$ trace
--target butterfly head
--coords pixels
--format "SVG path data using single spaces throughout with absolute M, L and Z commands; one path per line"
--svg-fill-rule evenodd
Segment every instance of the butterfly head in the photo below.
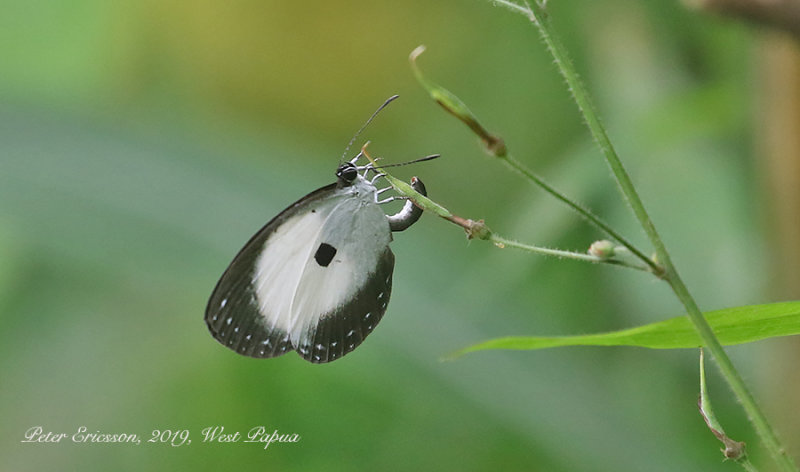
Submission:
M 338 167 L 336 173 L 338 179 L 341 184 L 345 185 L 349 185 L 353 183 L 358 176 L 358 168 L 354 163 L 350 162 L 345 162 Z

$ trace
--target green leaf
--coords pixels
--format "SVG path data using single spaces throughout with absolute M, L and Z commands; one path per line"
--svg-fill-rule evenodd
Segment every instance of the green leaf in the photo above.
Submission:
M 421 45 L 412 51 L 409 57 L 410 64 L 415 77 L 423 88 L 429 93 L 430 97 L 444 109 L 467 125 L 483 142 L 487 152 L 496 157 L 504 157 L 508 154 L 503 140 L 489 132 L 479 122 L 476 116 L 459 97 L 443 87 L 426 79 L 416 63 L 417 58 L 425 51 L 425 46 Z
M 746 446 L 744 442 L 736 441 L 726 435 L 721 425 L 715 415 L 712 408 L 707 387 L 704 363 L 704 350 L 700 348 L 700 393 L 698 401 L 698 406 L 700 413 L 709 429 L 714 435 L 719 440 L 723 443 L 724 447 L 722 451 L 726 459 L 731 459 L 739 463 L 747 470 L 756 470 L 749 461 L 745 449 Z
M 659 322 L 619 331 L 585 335 L 549 337 L 530 337 L 518 336 L 493 339 L 459 350 L 448 357 L 454 358 L 470 352 L 496 349 L 529 350 L 568 346 L 634 346 L 659 349 L 696 348 L 703 344 L 686 315 Z M 744 306 L 719 310 L 703 313 L 710 325 L 723 345 L 734 345 L 774 337 L 800 334 L 800 301 L 769 304 Z

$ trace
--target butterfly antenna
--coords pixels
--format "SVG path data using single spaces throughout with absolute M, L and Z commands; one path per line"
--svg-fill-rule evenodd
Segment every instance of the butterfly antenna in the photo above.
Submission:
M 440 157 L 440 154 L 434 154 L 410 161 L 399 163 L 391 164 L 380 166 L 382 168 L 394 167 L 407 165 L 416 163 L 421 162 L 432 160 Z
M 400 96 L 396 95 L 393 95 L 386 100 L 370 117 L 355 134 L 351 139 L 346 147 L 346 148 L 339 162 L 343 162 L 347 153 L 352 145 L 359 136 L 375 117 L 381 111 L 390 103 L 394 100 Z

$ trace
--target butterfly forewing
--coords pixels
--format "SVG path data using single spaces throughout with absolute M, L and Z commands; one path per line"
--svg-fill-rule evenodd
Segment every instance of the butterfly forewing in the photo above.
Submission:
M 294 349 L 286 332 L 268 326 L 264 317 L 260 311 L 253 281 L 255 264 L 262 252 L 266 241 L 286 220 L 304 208 L 328 197 L 336 190 L 337 184 L 332 184 L 311 193 L 280 213 L 257 232 L 239 252 L 219 280 L 209 300 L 206 310 L 205 319 L 210 332 L 220 343 L 241 354 L 253 357 L 265 358 L 278 356 Z
M 360 180 L 351 186 L 331 185 L 313 192 L 288 208 L 262 228 L 239 253 L 223 275 L 209 301 L 206 313 L 207 326 L 217 340 L 240 354 L 256 357 L 275 357 L 295 348 L 306 360 L 318 363 L 337 359 L 357 347 L 375 327 L 385 311 L 390 293 L 394 257 L 388 247 L 391 236 L 386 216 L 374 201 L 374 186 Z

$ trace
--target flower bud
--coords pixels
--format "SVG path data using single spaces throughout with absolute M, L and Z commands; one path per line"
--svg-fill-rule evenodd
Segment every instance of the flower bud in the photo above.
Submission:
M 612 242 L 608 240 L 601 240 L 593 242 L 587 252 L 591 255 L 599 258 L 604 260 L 609 259 L 615 256 L 616 245 Z

